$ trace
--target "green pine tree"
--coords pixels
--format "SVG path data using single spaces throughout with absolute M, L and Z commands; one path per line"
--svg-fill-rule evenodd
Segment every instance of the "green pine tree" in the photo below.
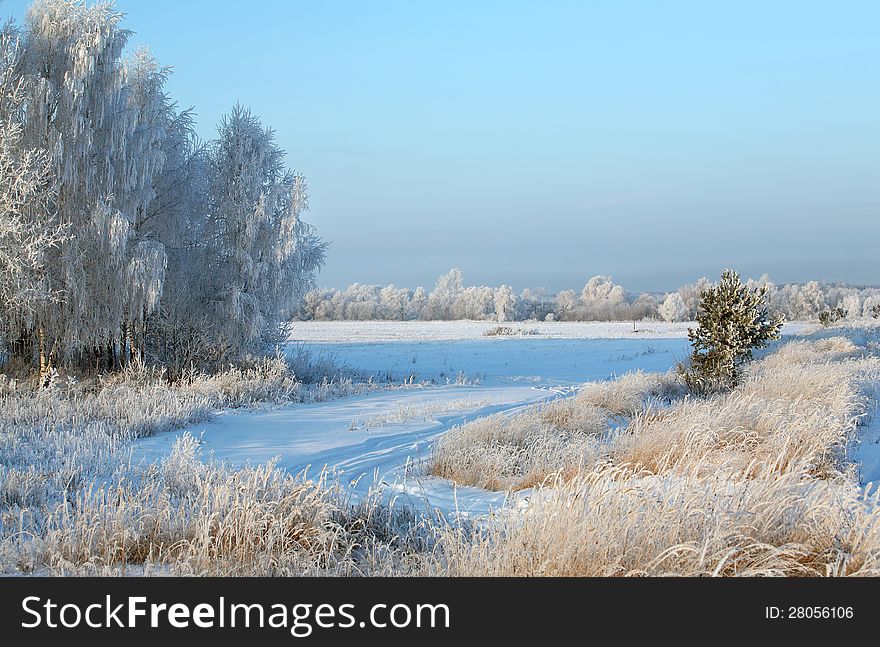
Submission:
M 738 274 L 732 270 L 725 270 L 718 285 L 710 288 L 702 293 L 697 316 L 698 328 L 688 330 L 688 336 L 693 348 L 689 367 L 679 367 L 689 388 L 697 393 L 708 393 L 735 387 L 739 379 L 740 366 L 752 358 L 753 350 L 767 345 L 769 341 L 779 338 L 784 316 L 770 316 L 765 300 L 767 287 L 753 288 L 743 285 Z

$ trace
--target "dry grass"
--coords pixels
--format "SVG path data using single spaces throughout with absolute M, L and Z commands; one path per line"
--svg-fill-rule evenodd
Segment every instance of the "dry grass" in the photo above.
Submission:
M 478 420 L 454 429 L 445 434 L 436 445 L 432 456 L 431 473 L 458 483 L 494 490 L 521 489 L 535 486 L 557 472 L 572 475 L 600 464 L 609 459 L 609 441 L 617 424 L 624 423 L 627 416 L 643 414 L 667 405 L 669 400 L 683 391 L 676 374 L 651 374 L 638 371 L 611 382 L 588 384 L 573 398 L 559 400 L 535 407 L 525 413 L 515 416 L 498 415 Z
M 449 432 L 435 447 L 431 472 L 463 484 L 495 489 L 525 488 L 559 471 L 568 474 L 602 464 L 624 465 L 634 472 L 658 475 L 689 472 L 698 464 L 711 473 L 720 467 L 758 465 L 766 472 L 783 472 L 809 465 L 810 474 L 827 478 L 844 472 L 843 449 L 866 410 L 865 384 L 880 379 L 880 359 L 865 346 L 859 347 L 845 337 L 792 341 L 752 365 L 741 385 L 732 392 L 704 398 L 688 397 L 675 374 L 630 373 L 614 381 L 587 385 L 577 396 L 513 417 L 498 416 L 474 422 Z
M 790 342 L 775 353 L 752 365 L 743 383 L 733 392 L 702 399 L 687 399 L 665 410 L 637 416 L 625 431 L 614 437 L 611 453 L 616 464 L 624 464 L 655 474 L 688 472 L 697 463 L 712 471 L 718 466 L 736 464 L 740 470 L 752 464 L 771 474 L 807 469 L 811 475 L 826 478 L 841 475 L 847 468 L 843 460 L 846 443 L 868 410 L 868 402 L 864 393 L 865 383 L 880 379 L 880 359 L 855 346 L 845 338 Z
M 78 574 L 291 575 L 642 575 L 799 576 L 880 575 L 880 501 L 857 485 L 843 449 L 867 414 L 880 377 L 878 330 L 837 329 L 775 348 L 751 365 L 743 383 L 731 393 L 704 398 L 685 397 L 676 376 L 633 373 L 611 383 L 589 385 L 579 394 L 513 416 L 491 416 L 451 431 L 436 446 L 432 471 L 461 483 L 499 490 L 534 488 L 490 517 L 469 521 L 440 519 L 381 504 L 378 495 L 353 503 L 331 475 L 291 475 L 271 465 L 237 469 L 201 462 L 197 441 L 185 435 L 163 462 L 147 467 L 130 464 L 129 440 L 210 416 L 216 406 L 247 406 L 263 401 L 324 397 L 331 391 L 307 391 L 267 364 L 222 376 L 197 376 L 172 387 L 143 371 L 89 390 L 64 387 L 33 393 L 0 379 L 0 571 L 7 573 Z
M 596 455 L 599 444 L 597 436 L 605 431 L 608 417 L 596 408 L 579 412 L 577 421 L 570 417 L 566 417 L 567 430 L 559 429 L 547 423 L 547 418 L 560 418 L 559 408 L 552 404 L 544 408 L 537 408 L 527 413 L 511 417 L 500 414 L 484 418 L 447 432 L 437 443 L 432 458 L 432 474 L 464 484 L 492 490 L 521 489 L 542 481 L 548 474 L 562 470 L 573 473 L 588 466 L 592 457 Z
M 476 532 L 448 525 L 441 539 L 443 558 L 430 564 L 433 573 L 456 576 L 793 576 L 880 575 L 880 524 L 876 496 L 865 502 L 856 488 L 819 480 L 805 480 L 793 472 L 768 478 L 744 479 L 731 475 L 689 475 L 676 478 L 636 477 L 629 470 L 608 467 L 561 483 L 551 483 L 533 497 L 533 505 L 522 512 L 498 516 Z
M 325 473 L 315 480 L 290 475 L 270 465 L 235 470 L 219 465 L 208 465 L 199 460 L 197 441 L 184 435 L 166 460 L 145 470 L 135 469 L 104 484 L 81 487 L 39 510 L 21 508 L 15 520 L 5 520 L 0 555 L 7 570 L 58 575 L 111 574 L 249 575 L 358 574 L 370 560 L 388 566 L 402 552 L 413 517 L 379 506 L 374 499 L 353 506 L 329 483 Z
M 558 462 L 556 475 L 531 492 L 524 510 L 505 509 L 477 528 L 447 526 L 441 534 L 442 559 L 431 563 L 430 570 L 446 575 L 513 576 L 604 576 L 636 575 L 801 576 L 880 575 L 880 507 L 877 496 L 858 487 L 844 454 L 845 446 L 869 411 L 867 394 L 875 392 L 880 373 L 875 330 L 837 331 L 837 336 L 790 342 L 751 365 L 746 381 L 732 393 L 700 399 L 679 396 L 665 406 L 650 406 L 646 390 L 633 386 L 650 381 L 644 376 L 630 376 L 584 393 L 571 402 L 587 411 L 604 404 L 609 413 L 634 415 L 629 423 L 598 437 L 593 463 L 573 474 L 564 461 Z M 493 444 L 480 443 L 485 437 L 463 427 L 453 448 L 439 446 L 436 466 L 452 456 L 451 448 L 466 456 L 464 441 L 472 441 L 486 466 L 478 478 L 491 482 L 492 455 L 502 455 L 522 436 L 516 419 L 493 430 Z M 564 438 L 561 424 L 556 437 Z
M 310 569 L 347 570 L 346 553 L 332 533 L 351 514 L 349 505 L 321 479 L 313 482 L 286 474 L 270 466 L 241 470 L 205 465 L 196 458 L 196 442 L 187 438 L 158 467 L 142 468 L 131 463 L 129 441 L 209 419 L 222 408 L 321 400 L 376 387 L 341 381 L 302 385 L 282 358 L 270 358 L 213 375 L 191 374 L 169 385 L 160 371 L 140 366 L 90 384 L 60 383 L 51 388 L 36 390 L 8 378 L 0 379 L 0 572 L 115 573 L 132 567 L 189 573 L 229 573 L 298 572 Z
M 571 406 L 580 407 L 596 406 L 604 409 L 613 415 L 631 417 L 653 408 L 665 406 L 674 399 L 682 397 L 685 393 L 684 385 L 676 372 L 660 373 L 647 373 L 640 370 L 625 374 L 616 380 L 592 383 L 584 388 L 575 399 Z

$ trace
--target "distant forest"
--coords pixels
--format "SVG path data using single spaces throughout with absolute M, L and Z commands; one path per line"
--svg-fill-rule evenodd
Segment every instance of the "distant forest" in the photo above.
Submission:
M 714 283 L 705 277 L 669 293 L 631 293 L 607 276 L 596 276 L 590 279 L 580 291 L 566 290 L 553 294 L 543 289 L 524 289 L 518 294 L 509 286 L 465 286 L 460 269 L 453 269 L 439 278 L 433 290 L 400 288 L 390 285 L 386 286 L 355 284 L 342 291 L 331 288 L 315 290 L 306 294 L 298 317 L 303 320 L 484 320 L 509 321 L 535 320 L 552 321 L 625 321 L 655 319 L 671 322 L 692 321 L 696 315 L 700 294 Z M 880 288 L 859 288 L 842 285 L 827 285 L 813 281 L 803 284 L 776 285 L 765 275 L 758 279 L 748 279 L 747 286 L 768 286 L 768 302 L 772 313 L 785 315 L 788 320 L 811 320 L 830 313 L 841 319 L 880 318 Z

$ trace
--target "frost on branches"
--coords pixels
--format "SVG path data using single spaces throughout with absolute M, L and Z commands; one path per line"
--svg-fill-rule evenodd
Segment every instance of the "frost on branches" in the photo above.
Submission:
M 51 215 L 49 208 L 53 193 L 50 162 L 45 152 L 23 146 L 21 113 L 25 98 L 25 85 L 16 71 L 21 61 L 17 34 L 9 24 L 0 31 L 0 339 L 15 339 L 23 330 L 34 326 L 36 309 L 47 304 L 57 303 L 61 295 L 49 286 L 47 272 L 48 257 L 64 238 L 64 230 Z
M 732 388 L 738 383 L 740 365 L 752 358 L 753 349 L 765 347 L 769 341 L 779 338 L 784 319 L 783 315 L 771 316 L 766 304 L 768 286 L 754 287 L 743 285 L 738 274 L 731 270 L 725 270 L 718 285 L 709 288 L 702 293 L 696 319 L 698 327 L 687 332 L 693 348 L 689 367 L 680 367 L 686 382 L 693 391 L 703 393 Z
M 272 133 L 244 108 L 238 107 L 221 123 L 217 140 L 203 145 L 195 137 L 190 112 L 179 111 L 164 89 L 169 70 L 159 66 L 146 49 L 124 56 L 130 32 L 120 26 L 122 16 L 109 3 L 89 4 L 67 0 L 37 0 L 29 9 L 24 28 L 4 27 L 0 36 L 0 338 L 8 354 L 39 366 L 41 377 L 51 371 L 53 363 L 110 371 L 138 358 L 181 366 L 219 364 L 259 350 L 279 337 L 306 293 L 315 287 L 314 276 L 324 259 L 324 244 L 301 218 L 308 205 L 305 178 L 288 170 Z

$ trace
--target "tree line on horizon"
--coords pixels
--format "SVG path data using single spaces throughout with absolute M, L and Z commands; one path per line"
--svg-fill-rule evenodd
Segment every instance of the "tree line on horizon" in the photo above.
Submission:
M 465 286 L 460 268 L 455 268 L 439 278 L 433 290 L 401 288 L 391 285 L 386 286 L 354 284 L 343 290 L 332 288 L 316 289 L 306 294 L 297 316 L 301 320 L 405 320 L 566 321 L 633 321 L 654 319 L 670 322 L 687 322 L 696 320 L 701 295 L 716 285 L 705 277 L 667 293 L 631 293 L 608 276 L 596 276 L 589 279 L 580 291 L 564 290 L 554 294 L 542 289 L 525 289 L 517 293 L 509 286 Z M 757 279 L 750 279 L 744 284 L 751 288 L 766 288 L 765 298 L 771 313 L 793 320 L 879 318 L 880 314 L 880 288 L 866 288 L 821 284 L 815 281 L 776 285 L 765 275 Z

